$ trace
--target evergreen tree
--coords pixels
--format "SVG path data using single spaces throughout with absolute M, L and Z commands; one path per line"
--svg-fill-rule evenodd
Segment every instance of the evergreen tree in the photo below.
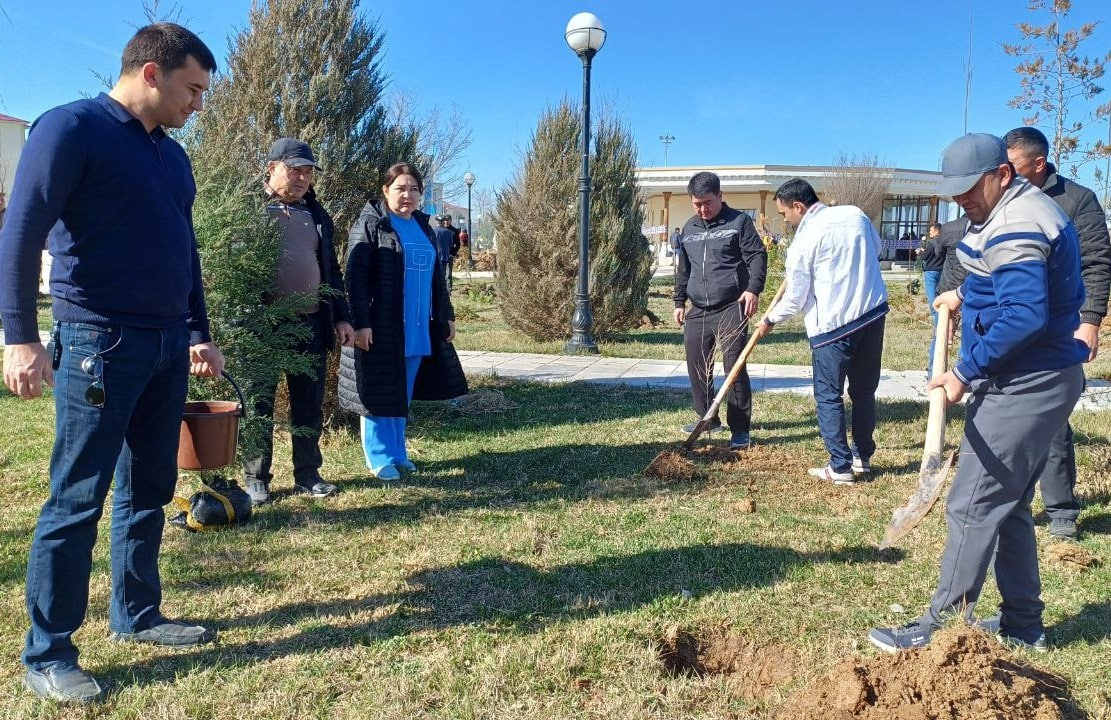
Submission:
M 567 100 L 543 113 L 514 181 L 498 195 L 494 224 L 498 232 L 498 290 L 503 315 L 509 325 L 536 340 L 568 338 L 578 269 L 579 220 L 578 181 L 581 146 L 581 118 L 575 106 Z M 630 133 L 616 118 L 605 116 L 595 124 L 591 163 L 592 189 L 590 208 L 590 294 L 594 317 L 593 334 L 603 338 L 635 326 L 646 311 L 651 265 L 648 244 L 641 231 L 645 215 L 637 199 L 635 145 Z
M 247 27 L 230 40 L 226 72 L 216 79 L 207 96 L 207 107 L 196 120 L 191 146 L 192 154 L 226 155 L 233 166 L 238 161 L 239 172 L 260 175 L 267 147 L 279 136 L 297 137 L 311 145 L 323 169 L 315 179 L 316 191 L 335 218 L 340 239 L 357 215 L 369 193 L 377 190 L 382 170 L 397 161 L 417 159 L 416 125 L 389 119 L 385 93 L 387 80 L 380 66 L 384 35 L 358 11 L 359 0 L 270 0 L 253 4 Z

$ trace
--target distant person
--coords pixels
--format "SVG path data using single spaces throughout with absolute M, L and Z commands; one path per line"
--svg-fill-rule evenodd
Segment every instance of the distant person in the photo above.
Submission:
M 299 429 L 291 438 L 292 449 L 294 492 L 322 498 L 336 494 L 337 487 L 320 476 L 323 460 L 319 445 L 323 427 L 323 403 L 326 386 L 327 354 L 337 345 L 350 346 L 354 338 L 334 244 L 334 226 L 330 216 L 317 199 L 313 181 L 317 163 L 310 145 L 294 138 L 279 138 L 268 151 L 264 188 L 268 201 L 266 211 L 278 226 L 282 239 L 282 248 L 275 279 L 277 297 L 304 293 L 318 293 L 323 287 L 334 292 L 320 295 L 319 301 L 306 308 L 298 321 L 307 334 L 292 349 L 311 358 L 312 370 L 306 373 L 285 373 L 288 391 L 290 425 Z M 278 376 L 276 372 L 255 396 L 254 411 L 269 426 L 260 443 L 261 455 L 245 462 L 245 486 L 253 505 L 269 503 L 273 450 L 272 419 Z
M 934 631 L 955 616 L 970 621 L 988 571 L 993 564 L 1001 600 L 998 633 L 1011 644 L 1038 651 L 1047 650 L 1036 540 L 1031 505 L 1037 478 L 1045 467 L 1051 442 L 1064 425 L 1085 384 L 1081 364 L 1089 350 L 1075 335 L 1085 294 L 1080 278 L 1079 241 L 1073 224 L 1054 202 L 1014 171 L 1002 138 L 977 132 L 959 137 L 944 150 L 938 194 L 951 197 L 964 209 L 971 226 L 956 251 L 968 274 L 959 290 L 940 294 L 934 304 L 962 311 L 961 351 L 955 367 L 929 381 L 928 389 L 943 388 L 949 404 L 968 398 L 960 459 L 946 503 L 948 534 L 941 560 L 939 583 L 923 616 L 901 627 L 871 629 L 868 637 L 874 645 L 890 652 L 928 644 Z
M 110 487 L 112 495 L 107 629 L 117 641 L 187 648 L 214 641 L 216 630 L 164 617 L 158 559 L 165 519 L 163 507 L 171 501 L 178 476 L 177 450 L 189 374 L 214 377 L 223 371 L 224 356 L 211 341 L 199 259 L 192 219 L 195 183 L 187 154 L 165 129 L 182 127 L 200 109 L 217 61 L 197 35 L 174 23 L 156 23 L 139 29 L 124 48 L 119 78 L 110 92 L 51 109 L 33 123 L 19 162 L 8 219 L 0 236 L 0 311 L 5 329 L 4 378 L 9 390 L 23 398 L 39 397 L 45 384 L 54 386 L 55 441 L 49 469 L 50 495 L 39 516 L 28 556 L 26 598 L 30 626 L 22 659 L 27 668 L 23 686 L 36 695 L 57 701 L 86 704 L 104 700 L 106 690 L 80 664 L 72 637 L 86 617 L 96 531 Z M 49 352 L 40 342 L 35 309 L 43 246 L 55 257 L 50 285 L 55 320 Z
M 339 398 L 342 407 L 361 416 L 361 433 L 366 464 L 375 477 L 388 482 L 399 479 L 402 471 L 413 472 L 417 467 L 409 458 L 405 444 L 409 402 L 413 399 L 444 400 L 467 394 L 467 385 L 459 358 L 451 344 L 455 334 L 454 312 L 438 260 L 428 216 L 418 210 L 424 187 L 420 172 L 407 163 L 396 163 L 384 173 L 381 200 L 368 202 L 350 230 L 345 280 L 355 333 L 354 347 L 341 350 Z
M 468 231 L 465 227 L 459 230 L 459 239 L 461 247 L 468 248 L 468 252 L 472 252 L 472 249 L 470 247 L 470 236 Z
M 449 293 L 453 285 L 452 267 L 459 251 L 461 243 L 458 232 L 452 232 L 453 228 L 450 228 L 450 215 L 445 215 L 436 215 L 437 226 L 433 228 L 436 240 L 438 256 L 443 268 L 445 279 Z
M 0 191 L 0 228 L 3 227 L 7 204 L 6 203 L 6 196 L 4 192 Z
M 937 289 L 948 248 L 940 243 L 940 238 L 942 225 L 937 222 L 932 222 L 928 230 L 928 234 L 922 246 L 917 249 L 919 257 L 923 264 L 923 283 L 928 309 L 931 315 L 932 323 L 931 327 L 936 328 L 938 316 L 933 304 L 937 294 Z M 935 333 L 931 333 L 931 339 L 926 364 L 926 375 L 930 378 L 934 346 Z
M 708 411 L 714 397 L 714 357 L 716 348 L 720 348 L 727 371 L 734 365 L 747 341 L 749 319 L 757 310 L 758 298 L 764 287 L 767 271 L 767 253 L 748 214 L 729 207 L 723 200 L 718 176 L 710 172 L 699 172 L 688 181 L 687 189 L 695 214 L 683 227 L 674 284 L 674 320 L 683 328 L 685 353 L 695 412 L 700 420 Z M 726 396 L 726 417 L 731 432 L 730 445 L 731 449 L 747 449 L 751 443 L 751 387 L 747 370 L 743 370 Z M 714 417 L 710 429 L 720 429 L 721 421 Z M 690 434 L 697 421 L 682 430 Z
M 675 227 L 670 237 L 669 242 L 669 247 L 671 254 L 677 253 L 680 248 L 682 240 L 682 234 L 679 227 Z
M 785 274 L 786 290 L 780 302 L 771 308 L 756 328 L 757 337 L 766 337 L 777 324 L 803 311 L 812 353 L 813 386 L 820 434 L 830 458 L 826 466 L 808 469 L 809 475 L 837 485 L 854 485 L 856 475 L 871 473 L 870 461 L 875 451 L 876 400 L 874 395 L 879 384 L 886 314 L 889 310 L 886 289 L 878 261 L 882 242 L 871 221 L 860 209 L 850 205 L 828 206 L 821 202 L 811 184 L 797 177 L 779 186 L 773 199 L 785 222 L 797 229 L 787 252 Z M 846 413 L 843 400 L 847 380 L 851 408 L 852 447 L 848 443 Z

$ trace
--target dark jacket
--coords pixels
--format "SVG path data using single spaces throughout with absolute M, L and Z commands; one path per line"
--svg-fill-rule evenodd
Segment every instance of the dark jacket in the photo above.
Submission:
M 451 229 L 442 227 L 434 227 L 433 231 L 437 248 L 438 259 L 441 264 L 450 264 L 458 252 L 460 244 L 459 238 L 457 233 L 453 233 Z
M 924 250 L 920 257 L 922 264 L 922 268 L 924 272 L 939 271 L 943 269 L 948 252 L 948 247 L 940 243 L 941 236 L 940 234 L 935 238 L 924 240 Z
M 343 409 L 366 416 L 406 417 L 408 413 L 403 307 L 405 261 L 401 242 L 382 205 L 368 202 L 350 230 L 345 280 L 354 329 L 372 328 L 372 343 L 366 352 L 357 348 L 342 348 L 339 372 L 339 401 Z M 429 325 L 432 354 L 423 358 L 415 381 L 414 400 L 445 400 L 468 393 L 466 379 L 454 347 L 446 341 L 454 314 L 443 273 L 432 273 L 432 313 Z M 416 211 L 413 215 L 434 246 L 434 237 L 425 214 Z
M 1111 287 L 1111 241 L 1107 227 L 1107 218 L 1094 193 L 1088 188 L 1060 176 L 1051 162 L 1048 167 L 1049 173 L 1041 190 L 1058 204 L 1074 224 L 1080 238 L 1081 274 L 1086 296 L 1080 312 L 1082 322 L 1100 325 L 1107 311 L 1109 291 Z
M 957 289 L 962 283 L 967 272 L 961 264 L 955 250 L 956 246 L 963 238 L 967 230 L 968 222 L 967 217 L 963 216 L 943 224 L 939 235 L 934 242 L 945 250 L 945 258 L 937 289 L 938 294 Z
M 322 285 L 330 288 L 333 292 L 321 297 L 319 307 L 324 320 L 325 348 L 331 350 L 335 345 L 335 325 L 339 322 L 350 322 L 351 318 L 344 290 L 343 278 L 340 271 L 334 243 L 334 224 L 330 216 L 317 199 L 314 188 L 310 187 L 304 198 L 307 209 L 312 214 L 319 238 L 317 257 Z M 272 200 L 277 201 L 276 197 L 271 196 Z
M 684 226 L 677 256 L 679 260 L 675 275 L 674 302 L 676 308 L 684 308 L 687 300 L 701 309 L 715 309 L 738 300 L 746 290 L 758 295 L 763 290 L 767 272 L 767 257 L 766 250 L 749 215 L 731 208 L 723 203 L 721 211 L 713 220 L 704 221 L 697 216 L 691 218 Z

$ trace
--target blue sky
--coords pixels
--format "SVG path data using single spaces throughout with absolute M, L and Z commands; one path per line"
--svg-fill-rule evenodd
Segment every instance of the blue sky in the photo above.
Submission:
M 1019 90 L 1012 59 L 1003 54 L 1000 44 L 1019 40 L 1015 22 L 1031 19 L 1026 0 L 940 0 L 930 3 L 853 0 L 837 3 L 802 0 L 786 4 L 718 0 L 696 6 L 655 0 L 472 0 L 364 3 L 363 8 L 387 33 L 384 65 L 395 87 L 415 97 L 423 108 L 459 106 L 472 130 L 473 143 L 457 171 L 473 170 L 479 179 L 476 188 L 495 188 L 510 180 L 543 107 L 581 94 L 581 65 L 562 39 L 565 26 L 572 14 L 585 10 L 598 14 L 608 30 L 607 42 L 593 64 L 594 107 L 607 104 L 622 115 L 637 139 L 642 167 L 664 164 L 660 134 L 672 134 L 668 165 L 783 164 L 830 164 L 841 152 L 874 154 L 898 168 L 936 169 L 942 147 L 963 132 L 969 9 L 973 12 L 972 85 L 969 130 L 1001 133 L 1022 123 L 1023 112 L 1007 108 L 1007 100 Z M 144 19 L 141 0 L 0 0 L 8 18 L 0 17 L 0 112 L 30 120 L 48 108 L 102 88 L 92 71 L 115 75 L 122 46 Z M 204 38 L 220 58 L 226 51 L 228 35 L 245 24 L 250 0 L 180 0 L 181 20 Z M 1111 4 L 1104 0 L 1075 0 L 1070 27 L 1088 19 L 1105 21 L 1085 47 L 1089 54 L 1104 54 L 1111 45 Z M 1096 133 L 1106 138 L 1106 122 Z

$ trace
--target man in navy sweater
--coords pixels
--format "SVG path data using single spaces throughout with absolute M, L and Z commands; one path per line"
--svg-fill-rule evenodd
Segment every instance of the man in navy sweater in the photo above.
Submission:
M 188 374 L 211 376 L 221 373 L 225 359 L 210 339 L 192 216 L 195 185 L 187 154 L 162 128 L 179 128 L 199 109 L 216 62 L 210 50 L 190 30 L 166 22 L 140 28 L 124 49 L 119 80 L 109 93 L 49 110 L 32 127 L 18 167 L 7 218 L 0 236 L 0 312 L 5 328 L 4 379 L 11 391 L 24 399 L 40 396 L 43 383 L 54 386 L 56 436 L 50 467 L 50 496 L 39 516 L 29 555 L 26 596 L 31 623 L 22 660 L 28 669 L 23 685 L 34 694 L 64 702 L 90 703 L 104 699 L 103 687 L 77 664 L 78 651 L 71 638 L 87 611 L 93 545 L 109 487 L 115 478 L 111 527 L 111 590 L 108 625 L 114 640 L 184 647 L 213 641 L 213 630 L 164 618 L 157 558 L 164 525 L 163 506 L 171 499 L 177 475 L 176 454 Z M 49 351 L 41 344 L 36 322 L 35 296 L 44 244 L 54 258 L 50 283 L 55 322 Z
M 1081 364 L 1088 356 L 1088 346 L 1075 337 L 1084 298 L 1078 236 L 1074 225 L 1055 202 L 1015 172 L 1002 139 L 988 134 L 968 134 L 954 141 L 943 153 L 940 195 L 950 195 L 965 210 L 970 226 L 955 251 L 968 273 L 960 288 L 939 295 L 934 305 L 963 313 L 961 355 L 953 369 L 930 380 L 928 388 L 943 388 L 950 404 L 969 396 L 959 465 L 947 501 L 948 536 L 941 563 L 939 584 L 923 617 L 899 628 L 872 628 L 870 642 L 887 651 L 924 645 L 947 618 L 961 613 L 970 621 L 993 557 L 997 584 L 1002 600 L 997 632 L 1009 643 L 1038 651 L 1046 651 L 1040 579 L 1031 503 L 1037 479 L 1047 463 L 1051 441 L 1063 427 L 1085 384 Z

